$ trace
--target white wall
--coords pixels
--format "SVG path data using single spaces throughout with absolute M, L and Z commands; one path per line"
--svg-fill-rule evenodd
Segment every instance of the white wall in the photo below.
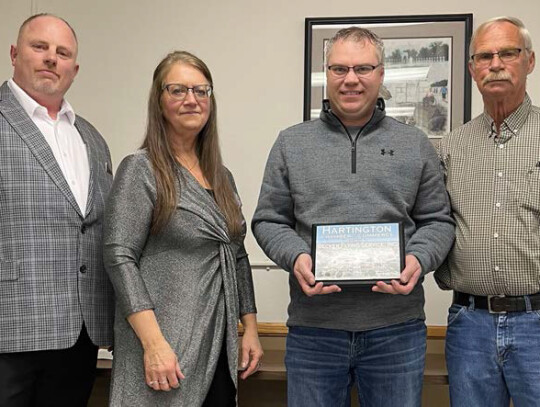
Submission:
M 268 1 L 246 0 L 212 0 L 193 2 L 173 0 L 17 0 L 0 0 L 0 12 L 3 21 L 0 27 L 0 78 L 10 78 L 9 45 L 15 41 L 19 24 L 34 12 L 49 12 L 57 14 L 68 20 L 78 33 L 80 47 L 79 58 L 81 69 L 68 98 L 78 112 L 91 121 L 102 133 L 109 143 L 115 165 L 140 144 L 145 122 L 146 100 L 153 70 L 161 58 L 172 49 L 184 49 L 194 52 L 208 64 L 214 76 L 223 152 L 226 163 L 235 176 L 244 204 L 244 213 L 249 223 L 255 206 L 267 154 L 279 130 L 302 120 L 303 91 L 304 19 L 310 17 L 369 16 L 463 13 L 473 13 L 475 25 L 493 16 L 511 14 L 522 19 L 531 32 L 534 44 L 540 46 L 540 2 L 533 0 L 493 0 L 489 2 L 464 0 L 436 3 L 423 0 L 373 2 L 313 0 L 276 0 Z M 260 321 L 285 321 L 288 296 L 285 273 L 277 270 L 266 271 L 262 268 L 255 271 Z M 426 284 L 426 311 L 429 324 L 444 325 L 450 296 L 436 288 L 430 275 Z M 536 105 L 540 103 L 539 75 L 538 70 L 529 78 L 529 92 Z M 253 262 L 263 264 L 266 260 L 250 234 L 246 243 Z M 478 92 L 473 89 L 472 117 L 481 112 L 482 106 Z

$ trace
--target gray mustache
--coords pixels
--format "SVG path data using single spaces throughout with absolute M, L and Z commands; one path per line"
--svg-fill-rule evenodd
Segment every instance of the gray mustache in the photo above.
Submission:
M 493 81 L 510 81 L 511 77 L 509 73 L 500 71 L 502 72 L 491 73 L 483 79 L 482 84 L 486 84 Z

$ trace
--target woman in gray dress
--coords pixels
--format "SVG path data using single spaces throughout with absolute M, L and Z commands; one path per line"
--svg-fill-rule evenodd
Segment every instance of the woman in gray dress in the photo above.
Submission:
M 263 353 L 258 337 L 251 269 L 243 244 L 246 228 L 232 176 L 222 164 L 218 141 L 212 77 L 205 63 L 190 53 L 176 51 L 164 58 L 155 70 L 149 99 L 147 129 L 142 149 L 124 159 L 118 169 L 107 207 L 104 232 L 105 264 L 116 293 L 115 347 L 110 400 L 110 406 L 235 406 L 238 364 L 237 325 L 239 316 L 244 327 L 241 349 L 241 378 L 246 378 L 258 368 Z

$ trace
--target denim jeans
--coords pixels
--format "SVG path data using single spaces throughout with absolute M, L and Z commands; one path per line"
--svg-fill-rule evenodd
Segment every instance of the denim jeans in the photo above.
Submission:
M 350 391 L 353 384 L 357 385 L 360 405 L 364 407 L 417 407 L 421 405 L 421 398 L 426 342 L 426 327 L 423 320 L 416 320 L 374 330 L 359 332 L 303 327 L 290 327 L 287 339 L 285 363 L 287 368 L 288 400 L 288 407 L 350 407 Z
M 455 407 L 509 407 L 511 397 L 515 407 L 536 407 L 540 405 L 540 315 L 539 311 L 515 312 L 504 314 L 490 314 L 487 310 L 475 309 L 473 298 L 469 307 L 453 304 L 449 310 L 446 346 L 446 358 L 449 375 L 451 405 Z

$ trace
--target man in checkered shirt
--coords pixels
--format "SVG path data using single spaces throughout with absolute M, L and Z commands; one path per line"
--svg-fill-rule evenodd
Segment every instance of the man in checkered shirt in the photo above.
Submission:
M 535 67 L 535 56 L 530 35 L 520 20 L 509 17 L 498 17 L 480 25 L 471 39 L 469 69 L 483 98 L 485 112 L 442 139 L 439 154 L 445 170 L 446 184 L 457 226 L 455 244 L 446 262 L 434 275 L 441 288 L 454 290 L 454 301 L 449 311 L 446 350 L 451 402 L 455 407 L 508 406 L 511 398 L 515 407 L 538 406 L 540 399 L 540 109 L 532 105 L 526 90 L 526 79 Z

